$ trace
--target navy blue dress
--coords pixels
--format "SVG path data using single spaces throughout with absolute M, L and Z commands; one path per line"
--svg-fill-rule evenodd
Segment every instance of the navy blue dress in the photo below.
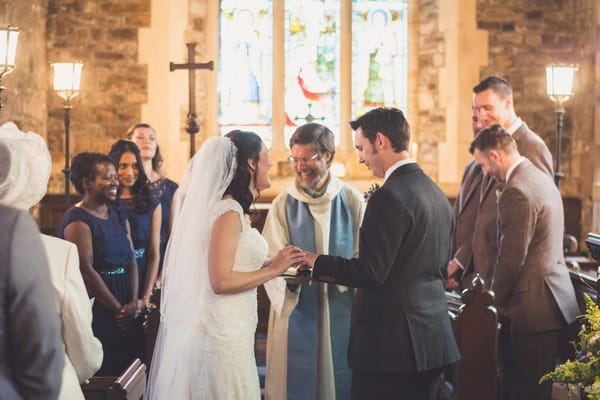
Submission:
M 129 221 L 131 237 L 133 243 L 135 259 L 137 263 L 139 280 L 139 290 L 138 297 L 142 297 L 146 279 L 147 259 L 147 250 L 150 239 L 151 223 L 153 213 L 160 202 L 156 197 L 152 196 L 151 204 L 147 212 L 137 212 L 132 198 L 119 198 L 119 207 L 124 211 Z
M 122 304 L 128 303 L 131 299 L 129 280 L 126 270 L 127 266 L 133 259 L 133 255 L 127 235 L 126 228 L 127 219 L 125 213 L 116 207 L 108 205 L 109 217 L 105 219 L 98 218 L 81 207 L 72 207 L 67 210 L 60 223 L 58 231 L 60 237 L 64 239 L 64 229 L 71 223 L 78 221 L 85 223 L 90 229 L 92 236 L 93 260 L 93 268 L 97 271 L 108 288 L 118 301 Z M 92 326 L 94 334 L 102 343 L 104 355 L 102 366 L 96 375 L 116 376 L 120 375 L 135 357 L 134 346 L 134 338 L 130 332 L 121 330 L 117 325 L 114 312 L 95 300 L 92 309 L 93 317 Z
M 160 179 L 149 184 L 152 194 L 160 200 L 162 212 L 162 218 L 160 238 L 160 257 L 159 270 L 163 269 L 162 268 L 166 247 L 169 237 L 169 226 L 172 200 L 175 192 L 178 188 L 178 184 L 167 178 L 160 178 Z

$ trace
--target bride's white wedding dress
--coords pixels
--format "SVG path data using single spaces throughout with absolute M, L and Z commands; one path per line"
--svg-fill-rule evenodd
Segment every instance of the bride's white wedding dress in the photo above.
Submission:
M 255 333 L 258 319 L 257 314 L 257 294 L 255 288 L 240 293 L 223 295 L 212 295 L 207 305 L 207 321 L 215 327 L 197 338 L 201 343 L 203 359 L 197 361 L 204 364 L 197 386 L 199 393 L 206 393 L 199 398 L 216 399 L 260 399 L 259 380 L 254 351 Z M 259 269 L 267 257 L 268 250 L 266 241 L 256 229 L 250 227 L 246 221 L 240 204 L 234 200 L 229 199 L 218 202 L 214 215 L 213 221 L 228 210 L 236 211 L 240 216 L 242 230 L 237 247 L 233 270 L 243 272 L 253 271 Z
M 256 288 L 237 293 L 218 295 L 210 290 L 205 290 L 200 308 L 188 310 L 189 319 L 177 319 L 162 320 L 158 341 L 163 350 L 153 360 L 151 378 L 149 394 L 151 399 L 212 399 L 216 400 L 251 399 L 260 399 L 259 380 L 254 351 L 255 333 L 257 322 L 257 295 Z M 215 220 L 225 212 L 232 210 L 239 214 L 242 229 L 236 251 L 233 271 L 253 271 L 259 269 L 267 257 L 267 243 L 257 230 L 250 227 L 238 202 L 230 198 L 216 202 L 207 222 L 211 226 Z M 208 279 L 208 274 L 200 273 L 201 278 Z M 160 362 L 161 366 L 155 366 L 154 362 Z M 166 335 L 175 335 L 175 339 Z M 203 285 L 198 285 L 201 292 Z

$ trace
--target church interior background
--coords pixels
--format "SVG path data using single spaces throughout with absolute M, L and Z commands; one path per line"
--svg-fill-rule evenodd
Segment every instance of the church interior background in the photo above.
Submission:
M 64 192 L 64 148 L 63 103 L 53 90 L 51 62 L 80 60 L 84 63 L 80 92 L 71 109 L 71 156 L 82 151 L 106 152 L 116 139 L 123 138 L 129 126 L 139 122 L 150 123 L 156 130 L 167 176 L 179 182 L 188 159 L 190 138 L 185 129 L 188 106 L 188 71 L 169 71 L 169 62 L 184 63 L 187 57 L 186 43 L 196 42 L 195 62 L 214 61 L 214 70 L 196 70 L 195 98 L 200 131 L 196 136 L 196 149 L 208 137 L 240 127 L 258 132 L 269 146 L 275 164 L 271 171 L 273 186 L 261 198 L 268 203 L 294 176 L 286 160 L 290 153 L 286 143 L 295 127 L 312 118 L 329 126 L 336 134 L 338 149 L 332 171 L 363 192 L 373 181 L 369 171 L 357 162 L 348 121 L 374 106 L 396 106 L 406 112 L 412 129 L 411 154 L 451 199 L 457 194 L 464 166 L 471 160 L 467 149 L 471 139 L 471 89 L 484 76 L 495 74 L 505 77 L 513 84 L 516 113 L 545 140 L 552 153 L 556 154 L 555 106 L 546 94 L 545 65 L 552 63 L 578 64 L 574 95 L 565 105 L 561 166 L 565 176 L 560 185 L 563 198 L 579 203 L 574 234 L 582 243 L 588 231 L 600 231 L 600 159 L 598 155 L 600 135 L 600 2 L 593 0 L 123 0 L 0 0 L 0 25 L 20 27 L 15 71 L 5 77 L 0 122 L 13 121 L 24 131 L 35 131 L 46 138 L 52 155 L 53 170 L 48 193 L 58 195 Z

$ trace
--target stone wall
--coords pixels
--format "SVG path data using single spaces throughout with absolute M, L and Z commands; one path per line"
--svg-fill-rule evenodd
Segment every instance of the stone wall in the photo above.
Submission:
M 47 0 L 32 0 L 26 1 L 0 0 L 0 26 L 5 27 L 11 25 L 20 28 L 20 32 L 15 63 L 16 67 L 11 74 L 4 77 L 4 85 L 7 89 L 2 94 L 4 109 L 0 115 L 0 123 L 11 121 L 15 122 L 21 130 L 35 132 L 45 136 L 47 127 L 46 121 L 47 117 L 46 93 L 49 83 L 45 43 L 46 29 L 46 18 Z
M 600 166 L 593 154 L 598 154 L 598 146 L 594 146 L 594 116 L 600 97 L 595 97 L 599 86 L 596 74 L 598 67 L 596 60 L 597 54 L 597 31 L 598 15 L 596 11 L 598 4 L 594 4 L 593 0 L 588 1 L 577 1 L 574 13 L 574 28 L 576 36 L 576 42 L 574 50 L 575 60 L 579 65 L 575 85 L 575 94 L 568 104 L 567 112 L 571 112 L 571 132 L 567 138 L 568 152 L 562 159 L 565 169 L 566 176 L 565 189 L 581 197 L 582 201 L 582 227 L 581 238 L 584 239 L 589 231 L 593 230 L 592 199 L 592 172 L 595 164 Z
M 419 36 L 418 61 L 418 98 L 417 135 L 418 149 L 418 161 L 427 174 L 435 179 L 438 174 L 438 141 L 445 136 L 446 124 L 444 110 L 441 105 L 440 92 L 438 84 L 439 76 L 439 69 L 444 66 L 445 54 L 445 45 L 444 36 L 438 25 L 439 11 L 439 2 L 435 0 L 419 0 L 419 25 L 418 32 Z
M 47 31 L 47 54 L 49 62 L 80 60 L 84 62 L 80 96 L 74 100 L 74 106 L 71 112 L 71 155 L 84 151 L 107 152 L 113 142 L 124 135 L 128 127 L 139 121 L 141 114 L 141 105 L 147 101 L 147 73 L 146 66 L 138 63 L 138 28 L 150 25 L 150 0 L 129 0 L 125 2 L 105 0 L 48 0 Z M 48 192 L 60 193 L 63 189 L 63 179 L 60 171 L 64 162 L 64 133 L 62 100 L 50 90 L 47 94 L 48 112 L 48 141 L 55 165 Z
M 556 156 L 556 130 L 555 107 L 546 94 L 545 65 L 551 63 L 581 63 L 575 96 L 565 104 L 561 165 L 564 178 L 561 182 L 562 195 L 581 197 L 584 203 L 582 222 L 584 233 L 589 228 L 590 198 L 591 183 L 588 174 L 589 142 L 593 134 L 590 113 L 593 102 L 592 84 L 594 80 L 589 70 L 593 57 L 591 51 L 594 41 L 589 30 L 593 16 L 593 0 L 527 0 L 478 0 L 477 20 L 479 28 L 489 32 L 489 66 L 482 68 L 481 77 L 496 73 L 507 78 L 513 86 L 515 109 L 527 124 L 545 140 L 552 154 Z
M 496 74 L 506 78 L 512 83 L 515 108 L 519 116 L 536 132 L 544 139 L 553 155 L 556 154 L 555 125 L 554 105 L 546 94 L 545 65 L 554 62 L 577 62 L 574 48 L 577 44 L 577 34 L 575 30 L 575 7 L 573 1 L 548 1 L 544 0 L 530 1 L 511 0 L 500 2 L 493 0 L 478 0 L 478 26 L 489 31 L 489 65 L 481 70 L 481 77 Z M 573 145 L 573 109 L 571 101 L 566 106 L 563 134 L 563 161 L 570 161 Z M 572 164 L 564 162 L 562 168 L 565 175 L 563 183 L 564 192 L 572 194 L 578 178 L 573 175 Z

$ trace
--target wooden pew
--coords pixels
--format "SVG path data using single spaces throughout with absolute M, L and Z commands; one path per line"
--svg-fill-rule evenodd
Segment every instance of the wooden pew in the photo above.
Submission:
M 446 292 L 449 308 L 450 317 L 461 355 L 461 359 L 445 376 L 445 388 L 440 397 L 444 399 L 463 400 L 478 400 L 482 399 L 493 400 L 498 399 L 498 382 L 500 377 L 498 363 L 498 338 L 499 328 L 497 311 L 493 305 L 494 295 L 492 291 L 486 289 L 482 278 L 477 274 L 473 279 L 471 288 L 463 290 L 460 296 L 451 292 Z
M 81 386 L 84 396 L 86 400 L 141 400 L 145 398 L 146 378 L 146 367 L 139 359 L 135 359 L 120 377 L 109 377 L 101 376 L 93 377 L 86 383 Z

